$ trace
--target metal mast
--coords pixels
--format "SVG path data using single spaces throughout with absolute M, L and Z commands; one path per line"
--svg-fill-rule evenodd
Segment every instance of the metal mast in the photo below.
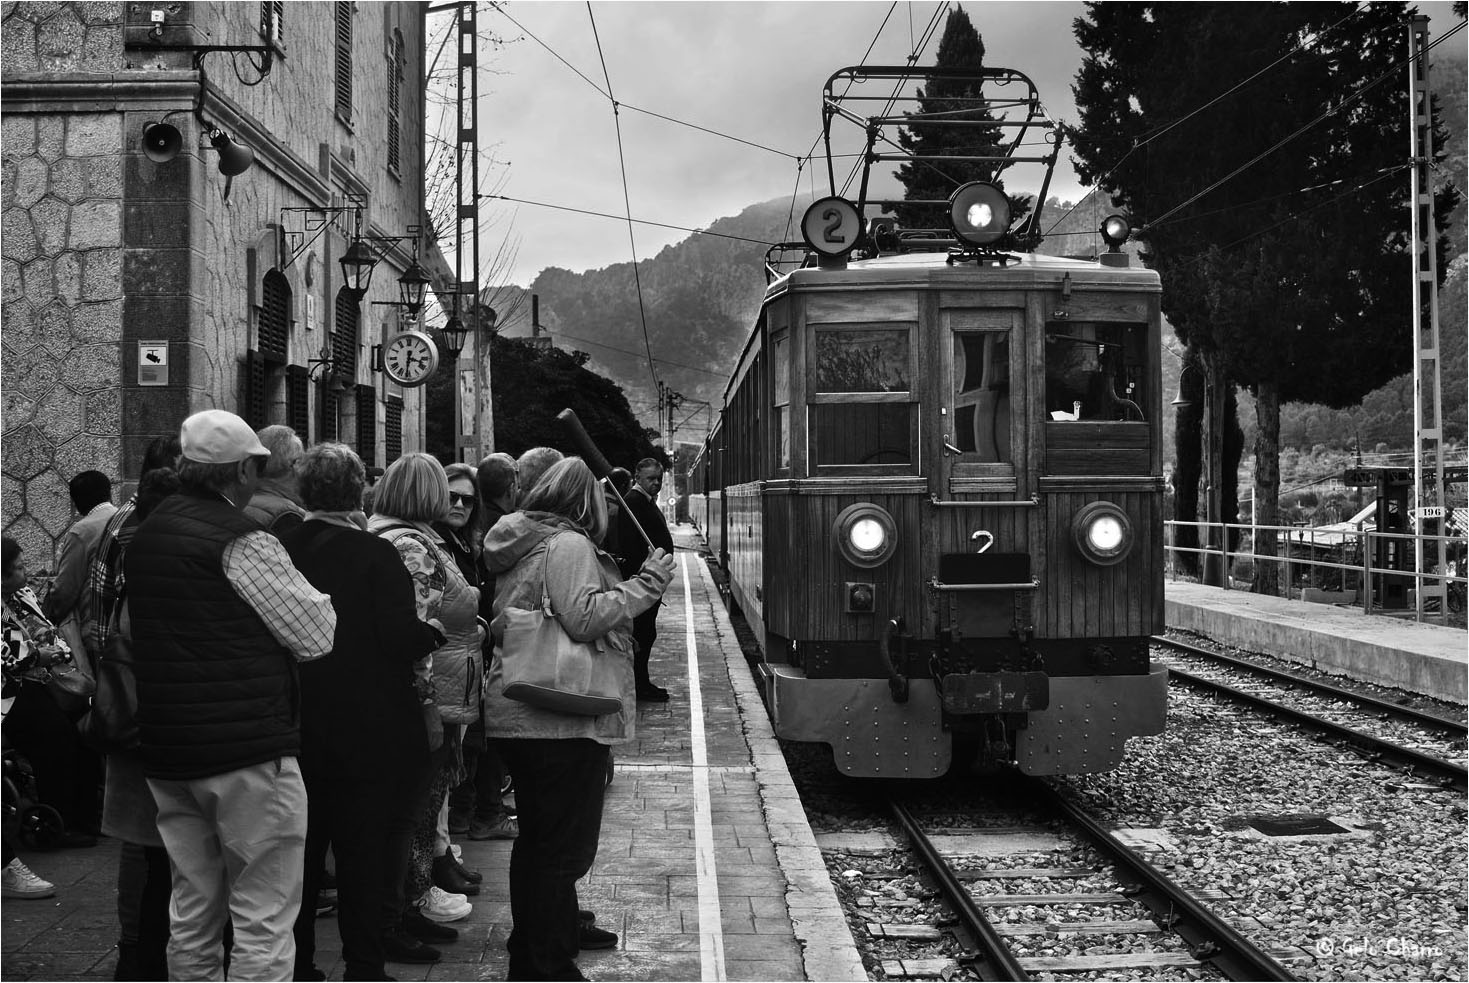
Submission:
M 470 330 L 467 361 L 463 353 L 455 373 L 456 401 L 456 459 L 475 464 L 494 448 L 490 369 L 490 340 L 482 336 L 489 326 L 480 324 L 478 186 L 477 121 L 478 115 L 476 3 L 468 0 L 457 5 L 456 213 L 455 263 L 457 308 L 467 301 L 469 309 L 460 313 Z M 471 262 L 468 278 L 465 274 L 466 252 Z
M 1433 192 L 1429 171 L 1434 157 L 1428 52 L 1428 17 L 1419 15 L 1409 20 L 1409 66 L 1411 247 L 1414 258 L 1412 289 L 1412 321 L 1414 328 L 1414 496 L 1420 533 L 1425 519 L 1437 516 L 1441 532 L 1445 509 L 1440 343 L 1437 286 L 1437 236 L 1433 205 Z M 1423 538 L 1415 537 L 1415 570 L 1422 573 L 1436 565 L 1439 570 L 1445 569 L 1447 553 L 1445 540 L 1439 540 L 1427 567 Z M 1420 579 L 1416 593 L 1416 611 L 1421 621 L 1424 609 L 1424 589 Z

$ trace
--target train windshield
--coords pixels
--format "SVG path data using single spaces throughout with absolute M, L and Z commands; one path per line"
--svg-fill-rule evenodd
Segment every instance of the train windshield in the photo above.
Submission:
M 1143 390 L 1148 364 L 1146 347 L 1147 325 L 1097 322 L 1053 322 L 1047 324 L 1045 352 L 1045 407 L 1047 419 L 1060 422 L 1077 421 L 1146 421 L 1143 406 L 1148 405 L 1148 394 Z
M 917 440 L 917 406 L 912 388 L 914 352 L 912 325 L 846 325 L 815 330 L 811 367 L 811 434 L 814 463 L 818 466 L 897 466 L 908 470 L 915 460 Z

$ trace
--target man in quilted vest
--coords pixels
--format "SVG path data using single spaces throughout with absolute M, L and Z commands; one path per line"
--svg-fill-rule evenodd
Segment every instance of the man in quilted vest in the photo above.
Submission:
M 158 828 L 173 867 L 170 938 L 167 955 L 170 980 L 223 979 L 221 936 L 227 919 L 233 923 L 232 980 L 290 979 L 294 963 L 293 925 L 301 900 L 307 799 L 299 765 L 299 704 L 295 662 L 326 656 L 332 649 L 336 618 L 329 596 L 315 590 L 293 565 L 279 541 L 243 514 L 270 454 L 242 418 L 222 410 L 206 410 L 188 417 L 181 429 L 180 491 L 160 504 L 138 528 L 124 559 L 131 619 L 143 767 L 159 809 Z

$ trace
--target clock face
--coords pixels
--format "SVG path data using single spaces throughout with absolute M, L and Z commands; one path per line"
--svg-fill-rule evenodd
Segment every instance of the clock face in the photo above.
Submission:
M 383 347 L 383 368 L 388 377 L 400 385 L 412 387 L 423 385 L 438 367 L 438 351 L 432 339 L 419 331 L 404 331 L 390 337 Z

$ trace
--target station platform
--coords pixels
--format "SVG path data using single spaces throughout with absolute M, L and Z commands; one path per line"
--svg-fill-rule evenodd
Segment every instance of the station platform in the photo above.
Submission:
M 676 576 L 664 599 L 651 668 L 653 679 L 672 693 L 668 704 L 640 703 L 636 740 L 615 750 L 615 779 L 607 791 L 600 847 L 594 869 L 579 885 L 580 906 L 596 911 L 599 925 L 620 935 L 616 949 L 582 952 L 578 965 L 592 980 L 866 980 L 865 971 L 736 638 L 690 526 L 675 527 Z M 115 963 L 117 841 L 104 838 L 92 849 L 20 854 L 36 873 L 58 885 L 54 899 L 4 902 L 0 976 L 7 980 L 110 980 Z M 427 966 L 388 964 L 388 973 L 401 980 L 504 980 L 508 958 L 503 946 L 511 925 L 507 878 L 511 841 L 471 841 L 456 835 L 464 863 L 485 875 L 471 915 L 456 924 L 461 940 L 443 946 L 443 961 Z M 335 918 L 319 918 L 317 965 L 336 981 L 343 973 Z
M 1165 583 L 1166 626 L 1196 632 L 1238 648 L 1308 665 L 1319 670 L 1465 705 L 1469 697 L 1469 636 L 1463 629 L 1424 623 L 1400 617 L 1366 613 L 1359 608 L 1299 601 L 1178 581 Z

